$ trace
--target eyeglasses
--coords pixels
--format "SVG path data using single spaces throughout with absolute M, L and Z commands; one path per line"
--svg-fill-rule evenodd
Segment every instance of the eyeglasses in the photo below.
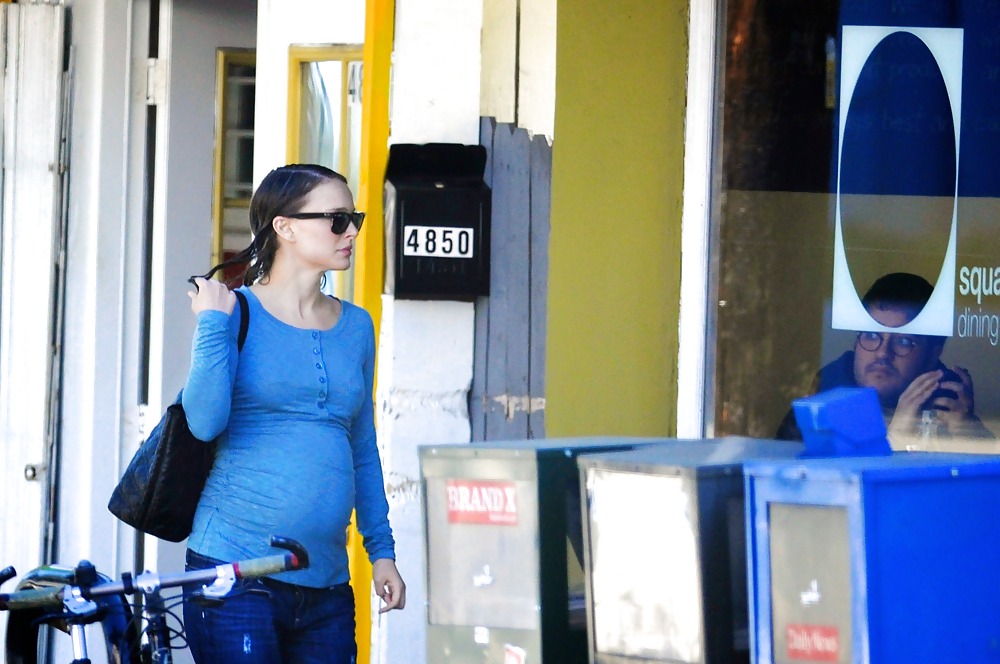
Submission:
M 306 219 L 321 218 L 331 221 L 331 229 L 334 234 L 343 234 L 352 223 L 359 232 L 366 216 L 364 212 L 332 211 L 334 212 L 303 212 L 280 215 L 288 218 L 297 219 Z
M 892 334 L 883 334 L 875 332 L 859 332 L 857 340 L 861 348 L 869 352 L 874 352 L 878 350 L 885 341 L 889 344 L 888 348 L 892 354 L 898 357 L 902 357 L 907 355 L 920 345 L 918 341 L 911 337 L 907 336 L 900 336 Z

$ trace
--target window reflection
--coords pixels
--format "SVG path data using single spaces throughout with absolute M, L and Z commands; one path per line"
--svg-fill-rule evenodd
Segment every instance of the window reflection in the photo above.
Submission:
M 358 193 L 361 135 L 361 86 L 362 62 L 351 55 L 336 59 L 307 61 L 300 64 L 300 107 L 298 153 L 298 161 L 324 165 L 344 175 L 353 193 Z M 347 271 L 329 272 L 323 290 L 328 293 L 349 301 L 353 298 L 354 264 Z
M 821 370 L 853 350 L 859 331 L 885 332 L 884 324 L 860 303 L 863 294 L 885 274 L 911 273 L 931 284 L 932 295 L 923 315 L 906 319 L 904 331 L 948 336 L 939 358 L 946 369 L 968 369 L 968 396 L 926 410 L 968 433 L 950 413 L 962 410 L 979 418 L 990 435 L 960 435 L 945 448 L 969 451 L 1000 451 L 991 433 L 1000 430 L 1000 345 L 990 329 L 1000 329 L 1000 238 L 994 228 L 1000 216 L 1000 174 L 992 164 L 1000 144 L 1000 7 L 995 3 L 919 0 L 903 5 L 888 1 L 814 2 L 731 0 L 726 7 L 718 203 L 718 308 L 714 311 L 716 336 L 714 433 L 774 437 L 793 399 L 818 389 Z M 888 423 L 905 398 L 885 406 Z M 853 301 L 852 317 L 843 315 L 843 297 Z

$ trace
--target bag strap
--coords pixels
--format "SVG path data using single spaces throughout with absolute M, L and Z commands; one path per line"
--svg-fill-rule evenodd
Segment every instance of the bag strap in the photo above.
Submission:
M 249 323 L 249 308 L 248 303 L 244 294 L 238 291 L 233 291 L 237 298 L 241 314 L 240 325 L 238 333 L 238 350 L 242 351 L 247 335 Z

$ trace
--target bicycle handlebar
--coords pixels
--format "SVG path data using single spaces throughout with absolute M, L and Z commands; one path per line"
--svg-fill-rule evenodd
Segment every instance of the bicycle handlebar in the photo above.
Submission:
M 122 581 L 97 584 L 89 587 L 69 584 L 40 589 L 28 589 L 0 595 L 0 611 L 50 607 L 71 606 L 71 600 L 82 601 L 107 595 L 143 593 L 152 594 L 163 588 L 168 588 L 187 584 L 213 582 L 211 586 L 205 588 L 205 593 L 223 597 L 230 590 L 235 579 L 249 579 L 263 577 L 282 572 L 303 569 L 309 566 L 309 556 L 304 547 L 296 541 L 289 538 L 271 536 L 270 546 L 286 549 L 288 553 L 222 564 L 212 568 L 162 575 L 152 572 L 145 572 L 135 577 L 124 573 Z M 74 574 L 74 583 L 79 582 Z
M 24 590 L 6 594 L 0 594 L 0 610 L 18 610 L 39 607 L 59 607 L 63 601 L 63 591 L 66 586 L 58 586 L 49 588 Z
M 309 556 L 305 548 L 298 542 L 290 538 L 271 536 L 269 543 L 272 547 L 286 549 L 289 553 L 233 563 L 237 578 L 255 578 L 269 575 L 285 571 L 292 571 L 309 567 Z
M 13 578 L 16 576 L 16 572 L 14 566 L 9 566 L 0 571 L 0 585 Z

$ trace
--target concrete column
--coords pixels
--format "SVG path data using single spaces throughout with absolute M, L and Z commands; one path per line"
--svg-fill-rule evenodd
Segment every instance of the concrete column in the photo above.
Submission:
M 423 516 L 417 446 L 428 443 L 468 443 L 470 439 L 468 397 L 472 376 L 472 364 L 474 309 L 472 303 L 399 300 L 384 295 L 376 396 L 379 434 L 391 520 L 397 544 L 398 567 L 407 585 L 407 608 L 402 612 L 372 616 L 373 635 L 372 662 L 421 662 L 425 652 L 426 545 L 423 539 Z
M 407 585 L 408 599 L 405 611 L 377 615 L 378 599 L 373 598 L 371 664 L 420 663 L 426 659 L 425 550 L 417 445 L 469 442 L 471 433 L 468 412 L 468 396 L 471 385 L 473 354 L 474 308 L 471 302 L 398 300 L 384 295 L 380 330 L 376 403 L 379 437 L 390 507 L 390 519 L 396 540 L 398 565 Z M 482 4 L 465 0 L 397 0 L 396 11 L 390 143 L 445 142 L 479 144 L 480 67 Z

